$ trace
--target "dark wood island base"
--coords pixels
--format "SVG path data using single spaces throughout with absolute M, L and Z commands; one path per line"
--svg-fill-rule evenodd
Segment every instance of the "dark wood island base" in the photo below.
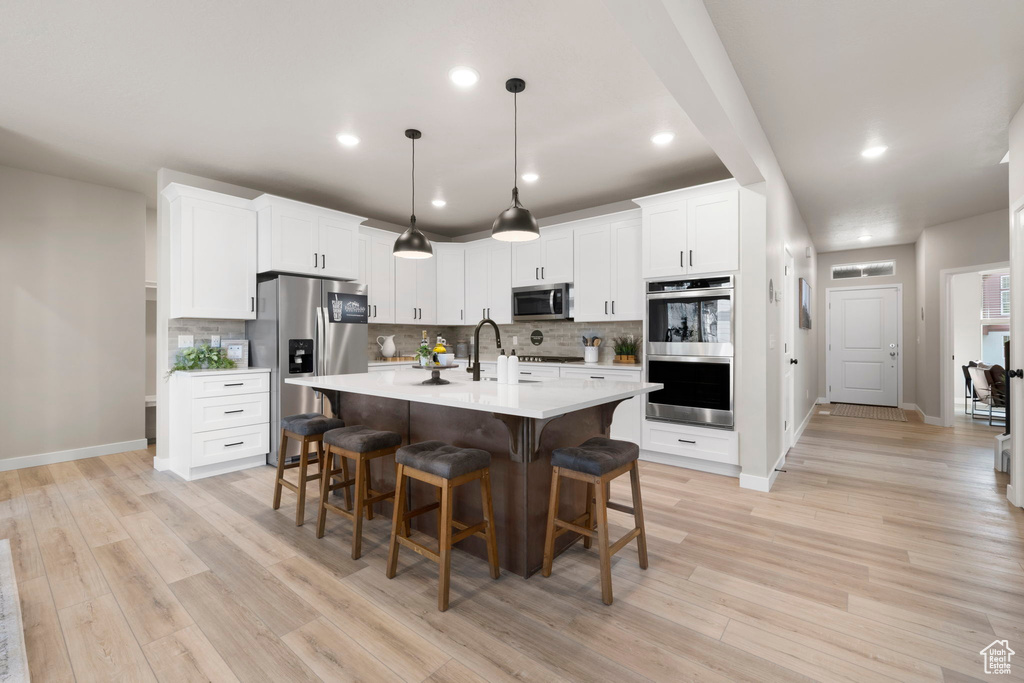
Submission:
M 589 438 L 608 434 L 614 410 L 621 400 L 544 419 L 511 416 L 345 392 L 325 392 L 331 403 L 334 415 L 343 419 L 347 425 L 361 424 L 373 429 L 394 431 L 403 435 L 405 444 L 437 439 L 455 446 L 482 449 L 492 454 L 491 476 L 496 531 L 500 567 L 525 578 L 542 568 L 551 475 L 551 452 L 557 448 L 578 445 Z M 562 484 L 559 518 L 574 519 L 586 511 L 586 485 L 581 482 L 567 481 Z M 470 523 L 483 519 L 479 492 L 474 485 L 457 489 L 454 501 L 454 517 Z M 393 456 L 373 463 L 371 467 L 372 488 L 380 490 L 394 489 L 395 468 Z M 436 501 L 435 489 L 413 483 L 410 492 L 412 508 Z M 414 520 L 413 528 L 437 537 L 436 515 L 422 515 Z M 481 539 L 469 537 L 458 548 L 486 560 L 486 547 Z M 565 533 L 556 540 L 555 553 L 559 553 L 581 537 L 574 533 Z M 381 513 L 390 516 L 392 510 L 390 502 L 378 503 Z

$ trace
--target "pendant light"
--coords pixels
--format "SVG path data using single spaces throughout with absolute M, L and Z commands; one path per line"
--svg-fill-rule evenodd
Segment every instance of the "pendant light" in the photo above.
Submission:
M 522 206 L 519 200 L 517 183 L 518 177 L 517 136 L 517 95 L 525 90 L 525 81 L 519 78 L 509 78 L 505 85 L 507 91 L 513 93 L 514 101 L 514 182 L 511 205 L 496 218 L 492 226 L 492 238 L 502 241 L 527 241 L 536 239 L 540 237 L 539 226 L 529 210 Z
M 410 227 L 398 237 L 394 245 L 393 252 L 394 256 L 412 259 L 421 259 L 433 257 L 431 244 L 425 235 L 416 228 L 415 203 L 415 141 L 421 137 L 421 131 L 413 129 L 407 129 L 404 135 L 412 141 L 412 213 L 410 217 Z

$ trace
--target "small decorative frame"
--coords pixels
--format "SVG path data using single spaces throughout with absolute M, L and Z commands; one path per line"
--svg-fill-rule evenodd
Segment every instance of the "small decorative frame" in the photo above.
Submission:
M 225 350 L 227 357 L 235 362 L 236 367 L 240 368 L 249 367 L 249 341 L 244 339 L 242 340 L 222 340 L 221 347 Z
M 799 327 L 802 329 L 812 329 L 811 308 L 812 304 L 811 299 L 811 287 L 805 278 L 799 278 Z

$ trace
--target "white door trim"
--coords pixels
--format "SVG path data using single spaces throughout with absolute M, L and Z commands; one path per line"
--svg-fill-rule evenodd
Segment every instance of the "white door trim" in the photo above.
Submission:
M 784 269 L 783 282 L 784 288 L 783 311 L 783 340 L 784 346 L 782 375 L 785 383 L 788 372 L 788 406 L 784 405 L 781 414 L 783 440 L 781 457 L 783 457 L 796 442 L 796 402 L 795 398 L 797 366 L 786 366 L 795 355 L 797 316 L 795 304 L 799 295 L 795 273 L 795 261 L 788 244 L 784 244 Z M 785 430 L 787 415 L 791 424 Z M 786 386 L 783 386 L 783 396 L 787 396 Z
M 953 317 L 951 288 L 953 275 L 999 269 L 1010 267 L 1010 262 L 1003 262 L 960 267 L 939 270 L 940 282 L 940 390 L 942 394 L 940 405 L 939 426 L 951 427 L 953 423 L 956 374 L 950 371 L 950 362 L 952 358 L 952 321 Z
M 831 298 L 832 292 L 887 289 L 895 289 L 897 296 L 897 343 L 899 350 L 897 357 L 897 405 L 903 408 L 903 391 L 904 387 L 903 374 L 904 341 L 903 328 L 903 292 L 902 283 L 881 285 L 868 285 L 826 288 L 826 311 L 825 330 L 826 334 L 825 347 L 826 382 L 826 399 L 831 403 L 831 374 L 829 358 L 831 343 L 830 335 L 831 319 Z
M 1024 196 L 1016 198 L 1010 208 L 1011 306 L 1011 357 L 1017 359 L 1012 361 L 1016 368 L 1022 367 L 1021 359 L 1024 354 L 1024 315 L 1016 315 L 1014 311 L 1020 311 L 1023 297 L 1014 297 L 1014 292 L 1020 293 L 1024 284 Z M 1024 507 L 1024 440 L 1020 436 L 1020 425 L 1024 423 L 1024 380 L 1011 378 L 1011 423 L 1018 425 L 1018 436 L 1011 439 L 1011 480 L 1007 488 L 1007 499 L 1015 506 Z

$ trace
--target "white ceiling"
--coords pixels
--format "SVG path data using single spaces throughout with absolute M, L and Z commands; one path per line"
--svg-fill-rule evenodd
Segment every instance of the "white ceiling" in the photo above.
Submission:
M 532 1 L 468 0 L 425 2 L 367 0 L 342 2 L 196 1 L 170 3 L 93 0 L 89 2 L 5 2 L 0 29 L 0 163 L 141 191 L 153 199 L 156 169 L 164 166 L 401 224 L 409 215 L 409 143 L 403 129 L 419 127 L 424 136 L 417 144 L 419 225 L 436 233 L 455 235 L 486 229 L 509 201 L 512 181 L 512 97 L 503 88 L 508 76 L 524 77 L 528 89 L 520 97 L 520 172 L 535 171 L 542 177 L 535 185 L 520 183 L 523 202 L 538 218 L 729 176 L 723 166 L 601 4 L 587 0 Z M 477 87 L 460 91 L 447 80 L 448 69 L 463 63 L 479 70 Z M 676 133 L 673 144 L 655 148 L 649 136 L 665 129 Z M 341 132 L 355 132 L 363 142 L 351 150 L 334 141 Z M 436 195 L 449 201 L 440 211 L 428 203 Z
M 1007 166 L 999 164 L 1007 149 L 1007 126 L 1024 99 L 1024 1 L 1008 0 L 705 0 L 706 6 L 777 157 L 817 247 L 823 251 L 866 246 L 857 236 L 871 234 L 870 246 L 914 242 L 924 227 L 1007 207 Z M 860 150 L 879 143 L 888 145 L 888 152 L 874 161 L 861 158 Z

